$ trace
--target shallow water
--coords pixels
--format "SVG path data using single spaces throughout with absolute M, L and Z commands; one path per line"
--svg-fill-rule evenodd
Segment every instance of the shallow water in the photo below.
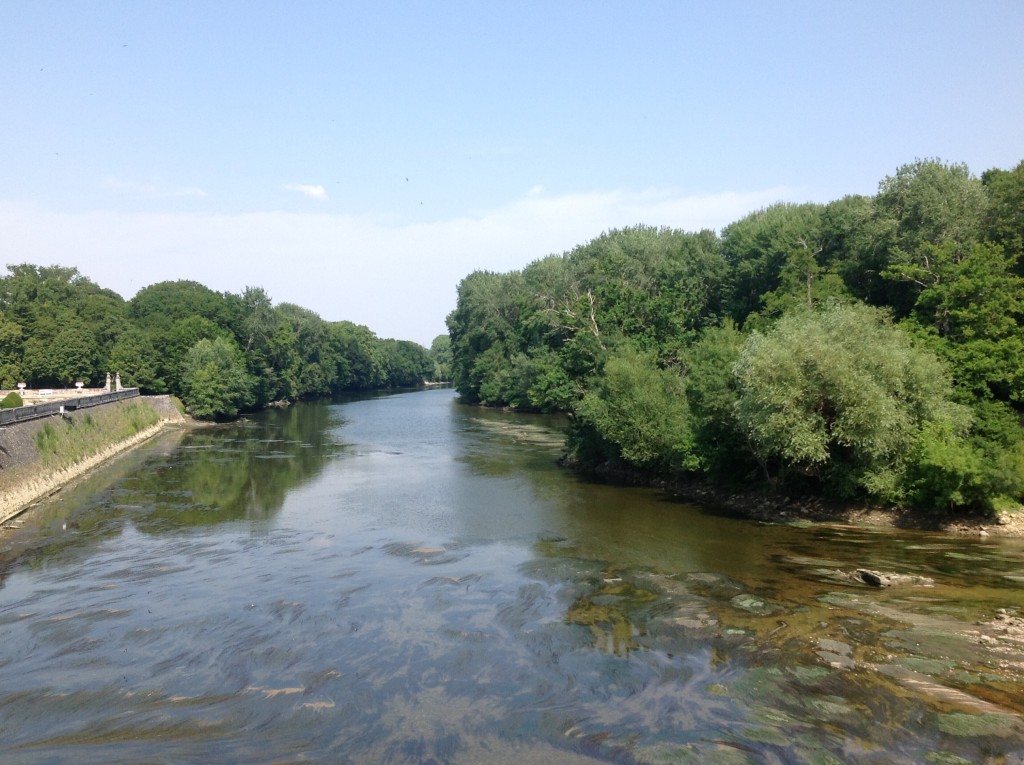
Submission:
M 458 406 L 451 391 L 435 390 L 263 413 L 241 424 L 166 435 L 118 460 L 29 514 L 22 529 L 5 535 L 0 590 L 0 761 L 7 763 L 79 762 L 624 763 L 935 763 L 1024 762 L 1024 659 L 1012 627 L 1024 611 L 1024 548 L 1020 542 L 850 528 L 761 525 L 664 499 L 659 493 L 588 484 L 554 466 L 562 440 L 558 421 Z M 859 567 L 927 576 L 935 586 L 874 590 L 841 577 Z

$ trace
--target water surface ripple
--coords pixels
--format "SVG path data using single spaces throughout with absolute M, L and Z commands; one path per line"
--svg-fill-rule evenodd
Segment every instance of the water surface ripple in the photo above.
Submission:
M 24 527 L 4 536 L 0 593 L 0 761 L 7 763 L 304 763 L 1024 763 L 1023 547 L 1013 540 L 978 540 L 844 527 L 762 526 L 667 500 L 653 492 L 587 484 L 553 465 L 561 444 L 560 421 L 462 408 L 451 391 L 435 390 L 268 412 L 238 424 L 164 436 L 108 466 L 28 515 Z M 929 577 L 934 585 L 875 590 L 842 577 L 859 566 Z

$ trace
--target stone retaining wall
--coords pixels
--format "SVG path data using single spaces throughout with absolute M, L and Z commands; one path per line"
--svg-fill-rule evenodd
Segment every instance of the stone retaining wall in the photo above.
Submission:
M 148 439 L 168 425 L 184 424 L 185 420 L 168 396 L 148 396 L 101 405 L 105 407 L 116 407 L 142 402 L 160 417 L 160 422 L 124 440 L 110 442 L 96 452 L 71 465 L 55 469 L 47 468 L 37 447 L 37 437 L 50 418 L 7 425 L 0 429 L 0 524 L 20 513 L 30 504 L 54 492 L 69 481 L 95 467 L 111 457 Z M 88 410 L 66 412 L 63 417 L 73 421 L 88 415 Z

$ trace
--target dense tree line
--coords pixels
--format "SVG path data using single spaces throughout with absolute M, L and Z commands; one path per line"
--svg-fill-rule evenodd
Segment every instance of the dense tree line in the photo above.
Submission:
M 274 305 L 264 289 L 249 287 L 239 294 L 216 292 L 194 281 L 161 282 L 144 288 L 129 301 L 85 278 L 75 268 L 8 265 L 8 275 L 0 278 L 0 389 L 25 381 L 31 387 L 67 387 L 77 381 L 101 385 L 107 373 L 120 372 L 124 385 L 140 387 L 144 393 L 179 394 L 197 417 L 227 418 L 281 399 L 297 400 L 330 396 L 343 391 L 416 386 L 436 376 L 435 358 L 426 348 L 409 341 L 379 338 L 366 327 L 347 322 L 327 322 L 308 309 L 286 303 Z
M 716 480 L 764 481 L 781 489 L 936 508 L 1017 505 L 1024 494 L 1024 439 L 1020 423 L 1024 399 L 1024 165 L 974 176 L 966 166 L 929 159 L 907 164 L 882 181 L 875 197 L 849 196 L 827 204 L 776 204 L 735 221 L 719 234 L 639 227 L 610 231 L 562 255 L 547 256 L 513 273 L 474 272 L 459 284 L 457 307 L 449 316 L 451 374 L 463 399 L 472 403 L 544 411 L 568 411 L 573 417 L 568 446 L 585 463 L 616 461 L 651 471 L 701 475 Z

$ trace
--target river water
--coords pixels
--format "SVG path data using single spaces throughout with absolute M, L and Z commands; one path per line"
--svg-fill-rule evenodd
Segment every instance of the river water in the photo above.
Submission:
M 589 484 L 555 466 L 562 438 L 559 420 L 461 407 L 448 389 L 272 410 L 237 424 L 162 435 L 25 515 L 24 526 L 0 539 L 0 763 L 594 763 L 1019 763 L 1024 761 L 1024 658 L 1018 631 L 1024 611 L 1024 547 L 1019 540 L 979 539 L 845 527 L 759 524 L 669 500 L 656 492 Z M 842 577 L 859 567 L 929 577 L 933 585 L 873 589 Z

